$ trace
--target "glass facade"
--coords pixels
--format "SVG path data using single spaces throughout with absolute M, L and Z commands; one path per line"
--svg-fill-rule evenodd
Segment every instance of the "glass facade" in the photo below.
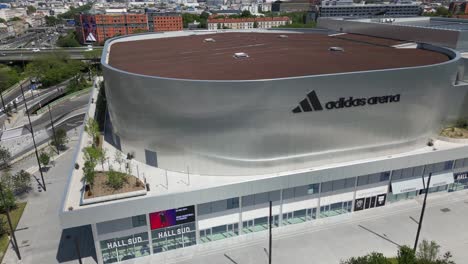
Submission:
M 234 223 L 230 224 L 213 227 L 208 229 L 201 230 L 200 233 L 200 241 L 203 243 L 219 240 L 239 235 L 239 224 L 237 223 Z
M 299 210 L 282 214 L 282 225 L 287 225 L 301 223 L 308 221 L 310 221 L 316 219 L 317 215 L 317 209 L 315 208 L 311 208 L 307 209 Z
M 320 207 L 320 217 L 322 218 L 336 216 L 342 214 L 348 213 L 352 211 L 352 201 L 344 201 L 346 202 L 342 202 L 334 203 L 329 205 L 325 205 Z
M 148 237 L 148 232 L 143 232 L 129 236 L 121 237 L 100 241 L 101 251 L 104 264 L 105 263 L 114 263 L 120 261 L 127 260 L 139 257 L 146 256 L 150 255 L 150 251 Z
M 269 221 L 268 216 L 264 216 L 266 217 L 262 217 L 251 220 L 243 221 L 242 227 L 242 233 L 245 234 L 262 231 L 268 230 L 269 226 Z M 272 216 L 273 220 L 272 227 L 278 227 L 279 225 L 279 215 L 274 215 Z
M 190 223 L 152 230 L 151 232 L 152 240 L 153 253 L 157 253 L 185 247 L 191 246 L 196 244 L 196 233 L 195 222 Z

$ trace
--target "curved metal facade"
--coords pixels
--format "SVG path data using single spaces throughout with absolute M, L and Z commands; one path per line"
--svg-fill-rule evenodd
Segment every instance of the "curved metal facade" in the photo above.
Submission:
M 145 162 L 145 149 L 157 152 L 158 167 L 169 170 L 211 175 L 250 175 L 272 173 L 306 168 L 314 164 L 328 164 L 338 161 L 396 153 L 425 146 L 428 139 L 438 132 L 444 121 L 448 110 L 450 89 L 455 81 L 459 65 L 459 55 L 446 49 L 454 58 L 448 62 L 435 65 L 409 68 L 267 80 L 247 81 L 207 81 L 170 79 L 139 75 L 121 71 L 109 66 L 103 56 L 103 66 L 109 112 L 114 131 L 119 136 L 123 152 L 135 152 L 135 159 Z M 323 110 L 306 112 L 296 113 L 292 112 L 311 91 L 315 91 L 316 97 Z M 350 105 L 354 104 L 348 97 L 366 99 L 365 106 L 356 101 L 354 107 L 340 107 L 341 104 Z M 350 102 L 335 103 L 336 109 L 327 109 L 327 102 L 337 102 L 342 98 Z M 308 99 L 309 105 L 314 105 L 313 99 Z M 110 48 L 107 42 L 105 52 Z

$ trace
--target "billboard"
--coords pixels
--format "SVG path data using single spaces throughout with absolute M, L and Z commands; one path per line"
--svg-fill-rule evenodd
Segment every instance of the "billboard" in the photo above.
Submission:
M 193 205 L 191 206 L 183 207 L 179 208 L 166 210 L 164 211 L 154 212 L 149 214 L 151 230 L 168 227 L 181 224 L 193 222 L 195 221 L 195 209 Z

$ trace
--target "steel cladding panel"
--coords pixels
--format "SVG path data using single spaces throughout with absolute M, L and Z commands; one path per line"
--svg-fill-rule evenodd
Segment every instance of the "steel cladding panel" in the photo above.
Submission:
M 374 155 L 380 150 L 403 151 L 422 145 L 440 129 L 446 114 L 449 94 L 457 72 L 458 60 L 453 60 L 446 63 L 430 66 L 356 73 L 323 75 L 284 79 L 249 81 L 200 81 L 169 79 L 137 75 L 120 71 L 104 64 L 104 75 L 110 115 L 115 132 L 120 136 L 124 153 L 134 151 L 137 159 L 144 162 L 144 149 L 158 151 L 158 167 L 170 170 L 213 175 L 243 175 L 267 173 L 304 168 L 315 162 L 332 159 L 343 154 L 356 158 L 363 154 Z M 364 98 L 400 94 L 400 102 L 327 110 L 325 106 L 326 102 L 338 100 L 342 97 Z M 322 111 L 295 113 L 291 112 L 311 91 L 315 92 L 323 107 Z

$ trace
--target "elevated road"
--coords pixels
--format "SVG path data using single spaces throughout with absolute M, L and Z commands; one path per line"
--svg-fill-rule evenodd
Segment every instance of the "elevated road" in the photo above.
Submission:
M 40 51 L 33 51 L 33 49 L 10 49 L 0 50 L 0 62 L 21 61 L 30 61 L 41 56 L 42 55 L 47 54 L 58 53 L 56 52 L 66 53 L 71 59 L 80 60 L 85 59 L 85 52 L 89 52 L 86 47 L 81 48 L 68 48 L 46 49 L 40 49 Z M 93 48 L 96 50 L 102 51 L 102 48 Z

